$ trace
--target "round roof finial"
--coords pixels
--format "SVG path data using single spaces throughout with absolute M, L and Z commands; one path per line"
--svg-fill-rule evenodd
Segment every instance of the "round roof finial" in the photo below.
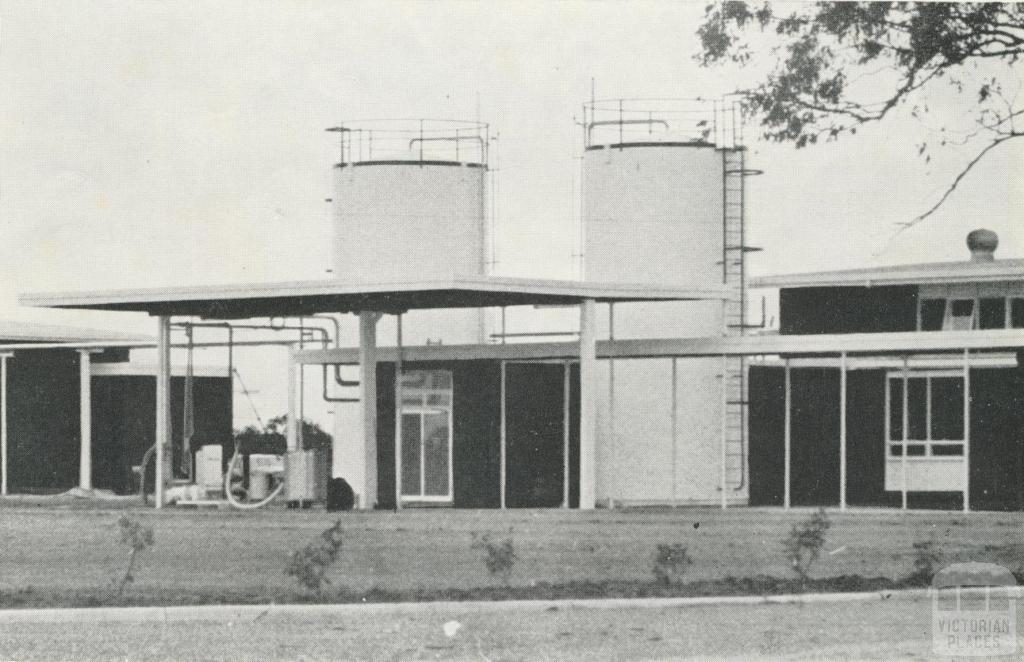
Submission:
M 966 242 L 971 254 L 971 261 L 994 261 L 994 253 L 998 246 L 999 240 L 997 233 L 987 229 L 977 229 L 972 231 L 967 235 Z

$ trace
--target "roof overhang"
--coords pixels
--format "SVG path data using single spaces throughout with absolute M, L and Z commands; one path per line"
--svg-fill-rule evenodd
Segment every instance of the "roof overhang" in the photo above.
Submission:
M 764 335 L 760 336 L 606 340 L 597 342 L 597 353 L 599 358 L 671 358 L 786 355 L 794 356 L 883 355 L 905 355 L 951 353 L 967 350 L 978 352 L 1017 351 L 1024 349 L 1024 329 L 1005 330 L 799 335 Z M 505 360 L 553 360 L 579 358 L 579 344 L 575 342 L 411 346 L 402 348 L 402 361 Z M 302 350 L 296 354 L 298 362 L 310 364 L 356 364 L 359 359 L 358 349 L 354 348 Z M 397 357 L 396 347 L 379 347 L 376 352 L 379 361 L 394 361 Z
M 751 279 L 750 286 L 756 288 L 849 287 L 871 287 L 895 285 L 949 284 L 1018 281 L 1024 280 L 1024 259 L 1006 259 L 987 262 L 945 262 L 891 266 L 846 270 L 775 275 Z
M 225 285 L 196 287 L 22 294 L 19 299 L 20 304 L 37 307 L 143 312 L 153 315 L 176 315 L 220 319 L 311 315 L 317 313 L 343 313 L 365 311 L 399 313 L 417 309 L 477 308 L 525 305 L 573 305 L 589 299 L 604 302 L 644 302 L 724 299 L 729 295 L 725 287 L 680 288 L 651 285 L 529 279 L 476 277 L 414 282 L 351 283 L 333 280 Z

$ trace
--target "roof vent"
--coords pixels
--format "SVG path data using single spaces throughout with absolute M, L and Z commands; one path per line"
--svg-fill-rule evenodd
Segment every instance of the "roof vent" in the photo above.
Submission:
M 998 246 L 999 242 L 998 235 L 993 231 L 986 229 L 976 229 L 967 235 L 966 243 L 971 253 L 971 261 L 976 262 L 988 262 L 994 260 L 994 253 Z

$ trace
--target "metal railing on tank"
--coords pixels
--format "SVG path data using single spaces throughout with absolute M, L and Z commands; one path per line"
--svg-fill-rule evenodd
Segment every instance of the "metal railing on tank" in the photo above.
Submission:
M 730 149 L 742 146 L 741 124 L 742 120 L 739 100 L 735 98 L 711 99 L 624 98 L 596 100 L 583 105 L 585 148 L 618 147 L 641 144 L 668 144 L 711 145 L 719 148 Z
M 471 121 L 427 119 L 394 119 L 390 120 L 359 120 L 346 122 L 326 130 L 340 135 L 340 166 L 398 163 L 449 164 L 483 167 L 487 166 L 490 137 L 488 124 Z

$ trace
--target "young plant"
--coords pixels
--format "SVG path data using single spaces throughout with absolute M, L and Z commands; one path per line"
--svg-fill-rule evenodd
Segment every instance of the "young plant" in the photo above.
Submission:
M 120 535 L 120 543 L 131 548 L 127 567 L 123 575 L 118 583 L 116 597 L 120 599 L 127 584 L 134 581 L 134 575 L 135 565 L 139 554 L 153 545 L 154 541 L 154 535 L 152 527 L 145 526 L 136 520 L 122 514 L 117 523 Z
M 507 586 L 510 582 L 510 578 L 516 562 L 518 560 L 511 537 L 506 538 L 499 542 L 492 540 L 490 532 L 480 536 L 473 534 L 474 540 L 470 548 L 483 551 L 485 565 L 490 575 L 499 578 Z
M 688 565 L 692 564 L 692 560 L 688 555 L 688 548 L 679 543 L 672 544 L 657 544 L 652 564 L 652 570 L 656 583 L 667 586 L 680 581 Z
M 322 532 L 317 540 L 292 553 L 284 571 L 286 575 L 293 577 L 304 588 L 311 591 L 319 592 L 323 585 L 331 583 L 326 576 L 327 572 L 339 556 L 342 546 L 342 542 L 341 520 Z
M 794 571 L 803 584 L 808 580 L 811 567 L 819 557 L 825 543 L 825 536 L 831 524 L 823 508 L 808 519 L 793 525 L 789 534 L 783 542 L 784 551 Z
M 914 558 L 913 562 L 914 570 L 907 579 L 909 583 L 919 586 L 925 586 L 929 585 L 936 571 L 936 566 L 941 563 L 941 555 L 935 547 L 935 540 L 913 542 Z

